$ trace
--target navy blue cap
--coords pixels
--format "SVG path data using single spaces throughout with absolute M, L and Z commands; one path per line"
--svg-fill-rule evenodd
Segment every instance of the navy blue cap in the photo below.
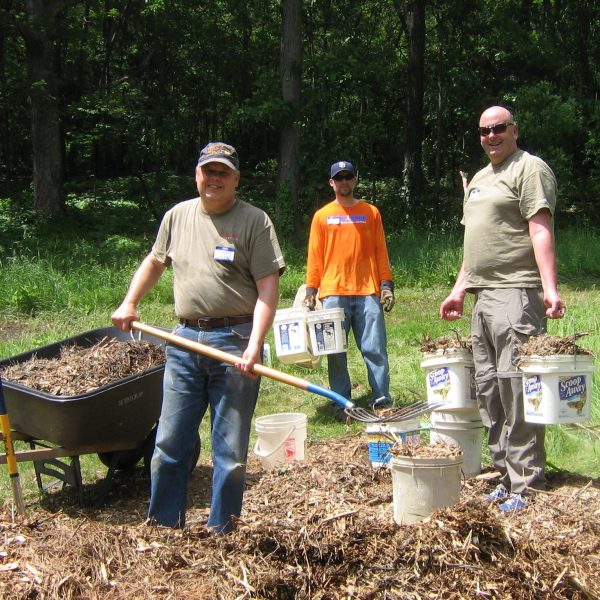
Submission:
M 345 161 L 339 161 L 334 163 L 331 167 L 330 174 L 331 179 L 340 172 L 345 171 L 349 172 L 353 175 L 355 175 L 355 171 L 354 167 L 351 162 Z
M 239 161 L 237 153 L 233 146 L 220 142 L 211 142 L 204 147 L 201 151 L 197 165 L 200 166 L 212 162 L 219 162 L 228 166 L 232 169 L 239 171 Z

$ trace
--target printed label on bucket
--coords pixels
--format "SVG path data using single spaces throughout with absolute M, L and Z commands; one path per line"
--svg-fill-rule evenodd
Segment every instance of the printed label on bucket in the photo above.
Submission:
M 430 390 L 436 395 L 440 395 L 442 399 L 446 400 L 450 390 L 451 385 L 449 367 L 442 367 L 434 370 L 428 373 L 428 382 Z
M 331 351 L 336 349 L 335 321 L 326 321 L 324 322 L 315 324 L 315 335 L 317 343 L 317 350 L 321 352 Z
M 558 417 L 562 419 L 574 416 L 582 415 L 588 399 L 588 388 L 586 375 L 581 374 L 558 376 L 557 383 L 556 397 L 558 400 Z M 526 416 L 544 417 L 544 392 L 541 375 L 533 375 L 524 378 L 525 412 Z M 552 400 L 550 394 L 548 401 Z
M 286 439 L 283 445 L 284 461 L 286 464 L 294 461 L 296 457 L 296 449 L 295 438 L 291 437 Z
M 368 445 L 369 455 L 369 459 L 374 467 L 388 465 L 391 459 L 390 449 L 394 445 L 386 435 L 369 434 L 369 441 Z M 402 443 L 416 445 L 420 444 L 420 431 L 413 431 L 411 432 L 403 432 L 396 435 Z
M 588 396 L 587 391 L 586 375 L 570 375 L 564 376 L 558 378 L 559 397 L 562 410 L 563 402 L 570 409 L 576 411 L 577 415 L 581 415 L 586 404 Z
M 535 416 L 541 416 L 542 412 L 541 407 L 543 395 L 541 376 L 537 375 L 526 377 L 524 377 L 524 390 L 526 403 L 525 404 L 525 411 L 526 415 Z
M 298 321 L 295 322 L 279 324 L 278 326 L 281 351 L 287 352 L 292 351 L 303 351 L 305 348 L 305 343 L 304 324 Z

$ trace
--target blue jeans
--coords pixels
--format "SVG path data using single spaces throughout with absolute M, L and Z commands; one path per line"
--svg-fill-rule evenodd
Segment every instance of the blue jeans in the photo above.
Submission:
M 260 381 L 250 379 L 230 365 L 174 345 L 168 345 L 163 387 L 163 403 L 157 431 L 156 445 L 151 464 L 151 497 L 148 516 L 154 523 L 174 527 L 184 527 L 189 475 L 192 469 L 192 454 L 200 423 L 210 405 L 213 468 L 212 497 L 208 526 L 219 533 L 226 533 L 233 528 L 233 516 L 239 517 L 242 506 L 251 421 L 258 396 Z M 174 329 L 175 334 L 236 355 L 243 355 L 252 327 L 252 323 L 219 329 L 206 330 L 180 325 Z
M 322 300 L 324 309 L 343 308 L 345 313 L 344 328 L 347 334 L 352 329 L 357 346 L 361 353 L 367 369 L 368 381 L 372 391 L 372 402 L 384 396 L 391 403 L 389 391 L 389 369 L 386 332 L 383 311 L 379 297 L 371 295 L 369 296 L 328 296 Z M 329 384 L 331 389 L 348 399 L 351 399 L 351 383 L 347 367 L 347 353 L 327 354 Z

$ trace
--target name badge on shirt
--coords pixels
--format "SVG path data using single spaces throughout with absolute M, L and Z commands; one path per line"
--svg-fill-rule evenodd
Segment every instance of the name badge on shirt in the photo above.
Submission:
M 233 262 L 235 254 L 235 248 L 231 247 L 221 246 L 216 246 L 213 257 L 215 261 L 229 262 Z
M 327 224 L 330 225 L 338 225 L 342 222 L 342 217 L 338 216 L 328 216 L 327 219 Z

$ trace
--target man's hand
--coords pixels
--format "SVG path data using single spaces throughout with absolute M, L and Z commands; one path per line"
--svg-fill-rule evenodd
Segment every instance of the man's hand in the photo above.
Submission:
M 114 326 L 123 331 L 129 331 L 131 328 L 131 321 L 140 321 L 140 315 L 134 304 L 125 301 L 112 313 L 111 318 Z
M 553 319 L 558 319 L 562 318 L 565 314 L 566 310 L 566 306 L 558 294 L 558 292 L 551 293 L 544 293 L 544 301 L 546 308 L 546 314 L 548 318 Z
M 389 281 L 383 281 L 381 285 L 380 303 L 382 304 L 385 311 L 390 312 L 395 304 L 395 298 L 394 293 L 393 282 Z
M 449 321 L 456 320 L 462 317 L 462 314 L 464 305 L 464 301 L 463 297 L 457 298 L 450 296 L 442 302 L 440 308 L 440 312 L 439 312 L 441 319 Z
M 306 289 L 306 295 L 303 301 L 303 307 L 310 311 L 314 311 L 316 307 L 316 299 L 317 289 L 308 287 Z

